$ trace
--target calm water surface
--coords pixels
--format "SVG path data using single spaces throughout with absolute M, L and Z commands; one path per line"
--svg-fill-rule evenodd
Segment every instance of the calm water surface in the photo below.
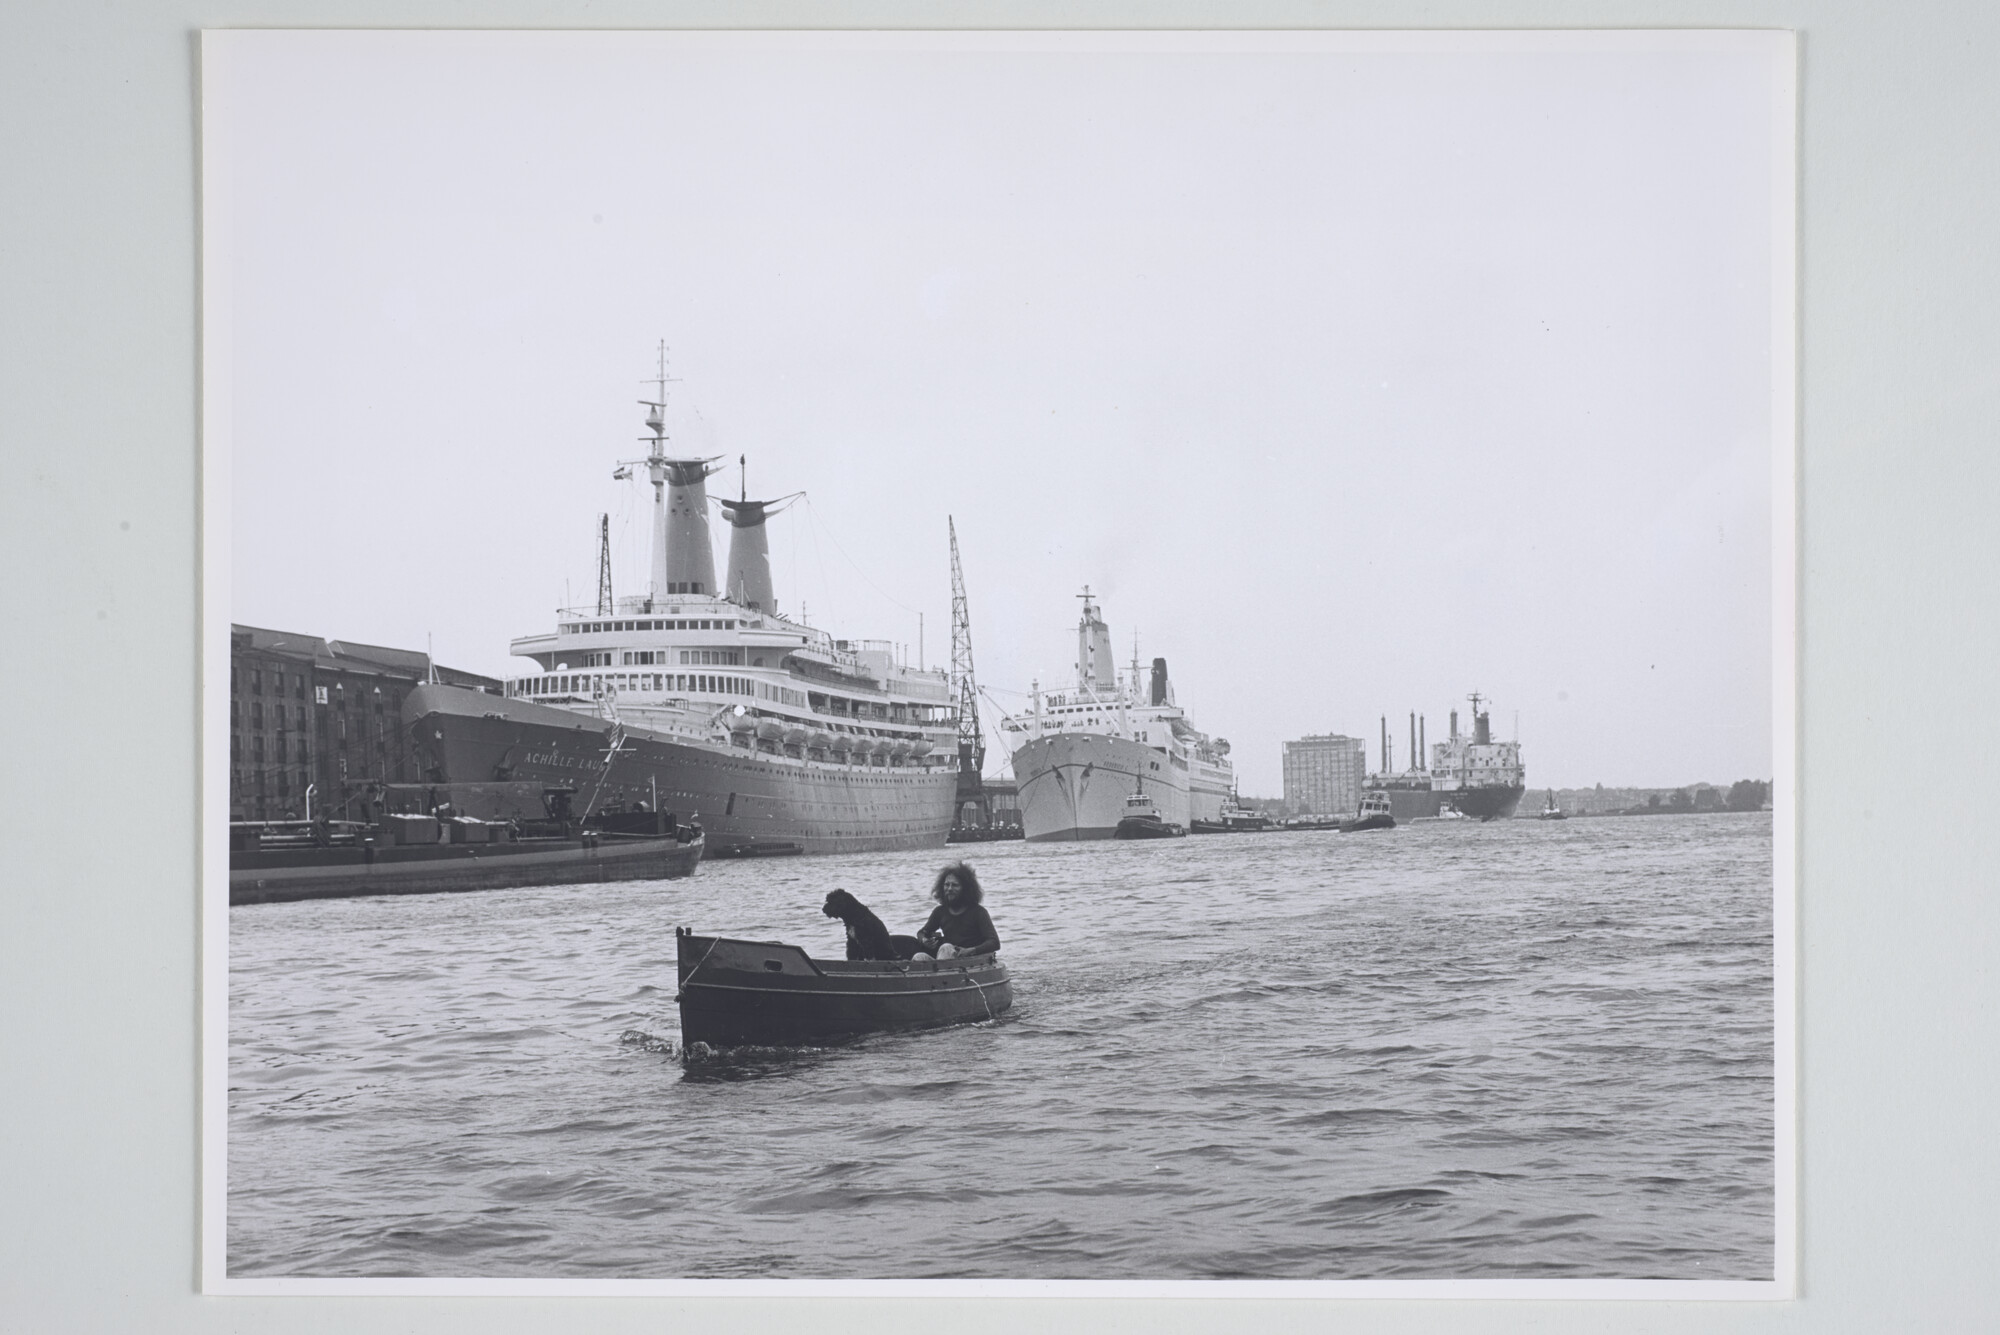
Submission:
M 1773 977 L 1769 815 L 1417 823 L 1380 833 L 1210 836 L 1168 842 L 971 846 L 1014 979 L 1016 1007 L 996 1022 L 748 1061 L 683 1064 L 678 1055 L 673 928 L 782 940 L 839 957 L 840 925 L 818 913 L 826 889 L 844 885 L 899 931 L 915 930 L 941 852 L 708 864 L 686 881 L 236 907 L 231 913 L 228 1267 L 235 1276 L 1098 1278 L 1770 1277 L 1773 1246 Z

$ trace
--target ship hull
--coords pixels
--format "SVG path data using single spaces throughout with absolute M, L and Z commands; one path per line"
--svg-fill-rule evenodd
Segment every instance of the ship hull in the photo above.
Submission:
M 1482 785 L 1457 789 L 1446 795 L 1452 807 L 1467 817 L 1484 821 L 1513 817 L 1525 790 L 1524 785 Z
M 1163 820 L 1186 829 L 1190 823 L 1190 797 L 1186 772 L 1161 752 L 1134 740 L 1093 733 L 1068 733 L 1030 740 L 1015 751 L 1012 760 L 1025 839 L 1038 842 L 1111 839 L 1127 811 L 1126 800 L 1136 791 L 1145 793 Z
M 1233 769 L 1228 770 L 1197 760 L 1189 778 L 1189 828 L 1195 820 L 1214 824 L 1221 821 L 1223 810 L 1233 802 Z
M 365 849 L 357 847 L 231 854 L 230 905 L 397 894 L 426 894 L 680 878 L 692 874 L 703 857 L 703 841 L 680 842 L 676 838 L 628 839 L 541 839 L 501 845 L 474 846 L 445 844 L 414 848 Z
M 955 767 L 867 767 L 798 760 L 721 744 L 706 745 L 627 726 L 619 754 L 605 767 L 612 723 L 604 718 L 455 687 L 425 685 L 410 692 L 403 713 L 431 782 L 479 783 L 528 781 L 575 786 L 579 811 L 642 801 L 704 827 L 709 858 L 790 852 L 837 853 L 943 847 L 950 828 L 957 781 Z

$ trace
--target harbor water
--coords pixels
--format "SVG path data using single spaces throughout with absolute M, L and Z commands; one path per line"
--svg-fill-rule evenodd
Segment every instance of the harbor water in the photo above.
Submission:
M 683 881 L 242 906 L 230 911 L 228 1271 L 233 1275 L 599 1278 L 1770 1278 L 1774 1243 L 1772 836 L 1768 813 L 1424 823 L 1362 835 L 1294 831 L 1127 843 L 977 845 L 918 853 L 707 863 Z M 1015 1008 L 994 1022 L 797 1053 L 684 1063 L 678 1049 L 674 928 L 790 942 L 839 958 L 842 927 L 819 912 L 826 890 L 844 886 L 901 933 L 922 923 L 934 870 L 961 851 L 979 872 L 1014 980 Z

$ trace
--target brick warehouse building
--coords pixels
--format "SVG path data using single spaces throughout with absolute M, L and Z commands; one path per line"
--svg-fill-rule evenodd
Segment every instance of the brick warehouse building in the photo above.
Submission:
M 230 755 L 230 809 L 232 821 L 304 817 L 308 786 L 314 788 L 313 811 L 335 819 L 350 818 L 369 784 L 417 781 L 420 777 L 401 720 L 401 705 L 409 690 L 434 674 L 439 682 L 500 693 L 501 684 L 494 679 L 433 665 L 424 653 L 327 640 L 306 635 L 235 625 L 231 629 Z

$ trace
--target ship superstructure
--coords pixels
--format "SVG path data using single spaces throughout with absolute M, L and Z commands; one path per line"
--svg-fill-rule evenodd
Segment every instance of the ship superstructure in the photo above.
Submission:
M 1432 746 L 1430 770 L 1432 785 L 1450 807 L 1468 817 L 1483 820 L 1512 817 L 1526 788 L 1519 741 L 1496 741 L 1491 737 L 1490 714 L 1480 709 L 1481 694 L 1471 693 L 1473 730 L 1469 736 L 1459 733 L 1457 710 L 1451 712 L 1449 740 Z
M 535 671 L 505 680 L 503 697 L 434 685 L 412 691 L 404 710 L 432 783 L 540 780 L 575 785 L 579 807 L 650 806 L 702 824 L 712 854 L 871 850 L 942 845 L 950 824 L 956 780 L 956 718 L 946 674 L 900 662 L 890 642 L 841 640 L 780 610 L 772 584 L 764 524 L 794 498 L 719 500 L 732 531 L 724 583 L 715 582 L 706 482 L 717 460 L 671 456 L 667 448 L 663 365 L 656 398 L 647 400 L 650 453 L 618 467 L 621 479 L 642 466 L 655 491 L 651 577 L 646 593 L 558 611 L 553 629 L 514 639 L 511 652 L 534 663 Z
M 1233 792 L 1234 772 L 1226 739 L 1212 739 L 1197 729 L 1176 701 L 1165 658 L 1153 658 L 1149 672 L 1142 672 L 1136 650 L 1127 675 L 1116 671 L 1109 629 L 1086 586 L 1078 628 L 1076 683 L 1066 691 L 1044 694 L 1036 682 L 1029 710 L 1003 718 L 1000 726 L 1009 739 L 1025 838 L 1032 841 L 1110 839 L 1134 794 L 1149 798 L 1161 819 L 1186 830 L 1195 820 L 1218 821 Z

